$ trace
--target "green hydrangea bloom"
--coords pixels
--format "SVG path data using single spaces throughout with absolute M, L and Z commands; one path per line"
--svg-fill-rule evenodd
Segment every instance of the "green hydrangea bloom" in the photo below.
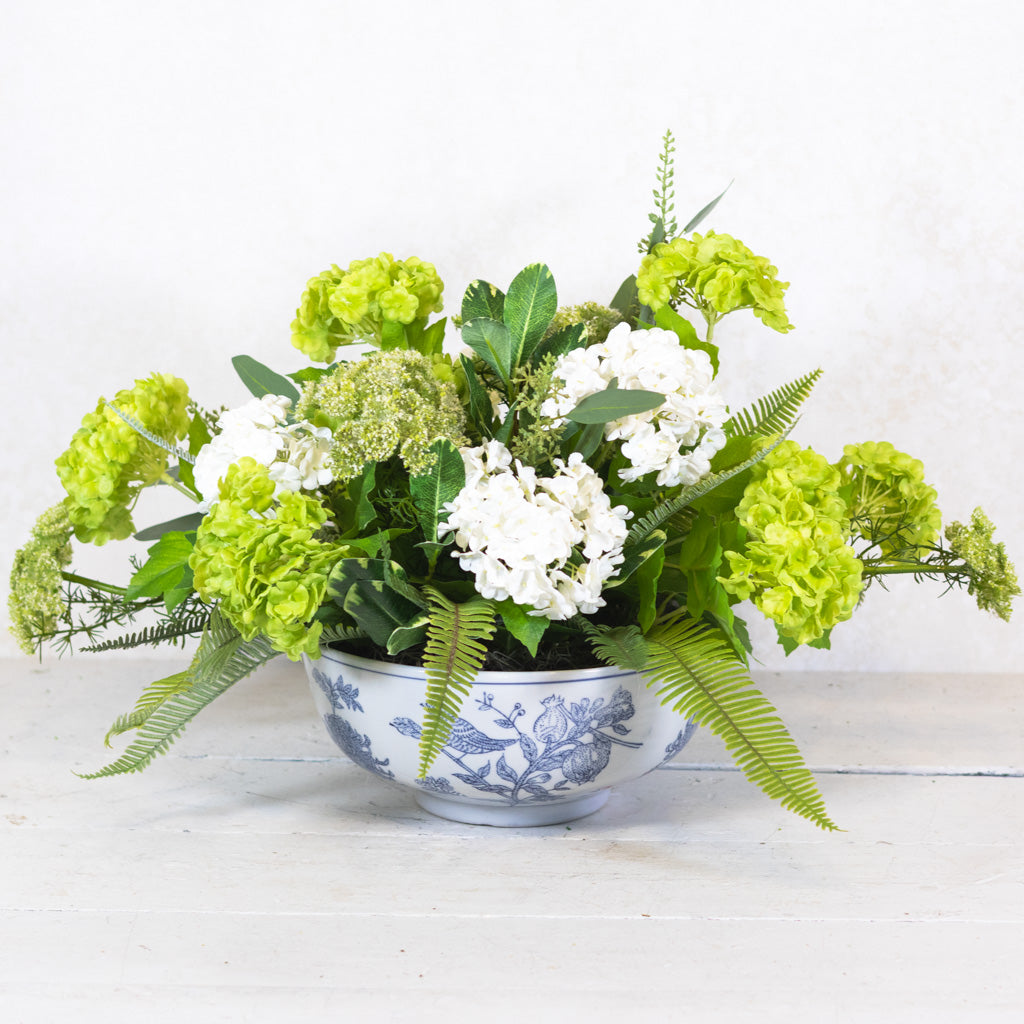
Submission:
M 54 634 L 61 622 L 68 620 L 68 609 L 64 599 L 62 570 L 70 564 L 72 555 L 70 540 L 73 532 L 66 505 L 62 503 L 47 510 L 38 519 L 32 530 L 29 542 L 16 552 L 10 576 L 10 593 L 8 604 L 11 632 L 25 653 L 34 654 L 41 642 Z
M 353 261 L 345 271 L 334 265 L 308 282 L 292 325 L 292 344 L 314 361 L 331 362 L 339 346 L 362 341 L 380 346 L 386 322 L 407 325 L 442 309 L 443 284 L 433 265 L 414 257 L 399 261 L 387 252 L 368 259 Z
M 740 241 L 729 235 L 709 231 L 705 236 L 695 232 L 691 238 L 679 238 L 660 243 L 643 259 L 637 275 L 638 296 L 641 302 L 656 310 L 671 303 L 682 301 L 702 311 L 711 324 L 721 316 L 738 309 L 749 308 L 764 324 L 783 334 L 792 329 L 785 310 L 784 295 L 789 283 L 777 280 L 777 270 L 766 258 L 756 255 Z
M 267 469 L 248 456 L 231 465 L 220 485 L 220 499 L 200 524 L 190 561 L 198 594 L 206 602 L 218 601 L 222 612 L 247 641 L 263 633 L 275 649 L 297 661 L 303 653 L 317 658 L 321 624 L 310 621 L 325 598 L 328 575 L 336 562 L 349 551 L 345 546 L 323 543 L 315 537 L 329 515 L 319 500 L 301 492 L 283 491 L 274 502 L 275 484 L 270 480 Z
M 762 612 L 777 623 L 782 634 L 801 644 L 816 640 L 837 623 L 851 617 L 863 587 L 862 564 L 846 541 L 849 524 L 845 503 L 839 495 L 840 475 L 822 456 L 787 439 L 754 468 L 736 513 L 748 536 L 743 552 L 725 551 L 731 573 L 718 579 L 726 590 L 742 600 L 751 599 Z
M 100 545 L 111 539 L 124 539 L 134 532 L 130 511 L 140 490 L 160 479 L 167 467 L 168 453 L 143 437 L 109 407 L 101 397 L 94 412 L 85 416 L 68 449 L 56 461 L 57 474 L 68 494 L 68 513 L 77 538 Z M 173 443 L 187 435 L 189 424 L 188 408 L 189 396 L 185 382 L 171 375 L 158 373 L 116 394 L 111 403 L 153 434 Z
M 1013 599 L 1021 593 L 1014 566 L 1007 558 L 1004 544 L 992 542 L 994 526 L 980 507 L 972 513 L 970 526 L 957 522 L 950 523 L 946 528 L 945 535 L 954 553 L 967 564 L 970 575 L 967 592 L 975 597 L 979 609 L 990 611 L 1006 621 L 1010 619 Z
M 616 310 L 591 301 L 579 305 L 559 307 L 545 333 L 545 338 L 549 337 L 569 326 L 576 324 L 585 325 L 587 344 L 598 344 L 603 342 L 611 330 L 623 320 L 622 314 Z
M 844 455 L 837 465 L 846 485 L 844 488 L 855 530 L 866 539 L 877 545 L 882 554 L 888 555 L 915 549 L 923 558 L 938 538 L 941 527 L 941 513 L 935 504 L 937 491 L 925 483 L 923 462 L 897 450 L 888 442 L 866 442 L 844 447 Z
M 343 481 L 355 478 L 366 464 L 399 455 L 412 476 L 427 472 L 434 461 L 429 448 L 437 438 L 447 438 L 457 445 L 468 443 L 462 433 L 466 416 L 455 384 L 438 378 L 432 361 L 413 350 L 373 352 L 357 362 L 339 364 L 330 374 L 306 384 L 296 412 L 297 417 L 333 430 L 333 443 L 330 456 L 336 480 Z

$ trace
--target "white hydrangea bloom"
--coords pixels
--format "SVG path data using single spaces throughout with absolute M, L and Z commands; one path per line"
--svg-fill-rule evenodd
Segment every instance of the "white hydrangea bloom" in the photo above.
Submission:
M 292 400 L 284 396 L 266 395 L 261 398 L 254 398 L 238 408 L 224 412 L 218 420 L 219 432 L 198 453 L 194 467 L 194 479 L 207 507 L 217 500 L 219 482 L 226 474 L 229 466 L 246 455 L 268 468 L 270 477 L 277 486 L 277 491 L 311 489 L 331 483 L 333 476 L 328 457 L 333 433 L 327 428 L 318 428 L 305 421 L 288 425 L 287 420 Z
M 562 621 L 579 612 L 590 615 L 605 604 L 601 593 L 604 584 L 623 561 L 622 547 L 627 533 L 625 521 L 632 514 L 622 505 L 613 508 L 597 474 L 574 452 L 567 462 L 555 460 L 556 476 L 540 478 L 533 468 L 514 461 L 506 446 L 493 440 L 481 446 L 462 450 L 467 482 L 454 501 L 444 506 L 449 518 L 438 526 L 439 538 L 454 532 L 460 566 L 476 576 L 476 590 L 484 597 L 498 601 L 510 599 L 530 609 L 531 614 Z
M 665 402 L 656 409 L 612 421 L 605 426 L 605 439 L 622 441 L 622 452 L 632 465 L 620 475 L 629 482 L 656 471 L 657 486 L 691 485 L 710 472 L 710 459 L 727 441 L 722 426 L 728 417 L 727 407 L 717 388 L 709 356 L 703 351 L 683 348 L 673 331 L 658 329 L 631 331 L 626 323 L 614 327 L 602 344 L 576 349 L 557 359 L 553 376 L 564 382 L 557 394 L 543 404 L 542 415 L 556 419 L 564 418 L 582 399 L 606 389 L 613 378 L 622 390 L 648 390 L 666 395 Z

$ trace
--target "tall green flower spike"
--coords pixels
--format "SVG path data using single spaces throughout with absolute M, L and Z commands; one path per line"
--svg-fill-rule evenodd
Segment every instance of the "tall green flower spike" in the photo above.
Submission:
M 353 261 L 345 271 L 333 266 L 308 282 L 292 325 L 292 344 L 315 362 L 331 362 L 339 346 L 363 341 L 380 347 L 387 324 L 408 326 L 442 310 L 443 284 L 433 265 L 415 257 L 397 261 L 390 253 L 382 252 L 376 257 Z
M 709 335 L 718 319 L 737 309 L 749 309 L 766 325 L 783 334 L 792 329 L 784 305 L 784 295 L 789 283 L 777 281 L 777 270 L 766 258 L 756 255 L 740 241 L 729 235 L 709 231 L 705 236 L 695 232 L 691 238 L 680 238 L 657 244 L 651 253 L 642 260 L 637 276 L 637 288 L 640 301 L 656 311 L 664 306 L 682 302 L 700 311 L 708 322 Z
M 42 642 L 54 634 L 60 622 L 68 618 L 68 609 L 64 599 L 62 570 L 70 564 L 72 556 L 70 541 L 73 531 L 66 506 L 62 503 L 44 512 L 37 520 L 28 543 L 16 552 L 10 576 L 10 593 L 8 605 L 12 633 L 23 651 L 28 654 L 34 654 Z

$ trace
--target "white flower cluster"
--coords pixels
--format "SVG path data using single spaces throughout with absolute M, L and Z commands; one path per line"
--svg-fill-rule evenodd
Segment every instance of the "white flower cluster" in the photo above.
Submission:
M 454 501 L 444 506 L 449 519 L 438 526 L 439 538 L 454 532 L 460 566 L 475 573 L 477 591 L 486 598 L 500 601 L 510 598 L 517 604 L 531 608 L 529 614 L 560 620 L 571 618 L 577 611 L 590 615 L 605 604 L 600 591 L 623 560 L 622 548 L 627 532 L 625 521 L 632 514 L 622 505 L 613 508 L 597 474 L 574 452 L 567 462 L 555 460 L 557 472 L 554 477 L 539 477 L 533 468 L 514 460 L 506 447 L 496 440 L 482 446 L 462 450 L 467 482 Z
M 725 445 L 726 438 L 721 426 L 728 417 L 727 405 L 717 389 L 709 356 L 703 351 L 683 348 L 673 331 L 658 329 L 631 331 L 625 323 L 614 327 L 603 343 L 571 351 L 557 360 L 553 376 L 565 382 L 563 388 L 542 406 L 542 415 L 556 419 L 563 417 L 586 397 L 605 390 L 614 377 L 620 390 L 649 390 L 666 396 L 664 403 L 656 409 L 610 422 L 605 427 L 606 440 L 623 440 L 621 451 L 633 467 L 620 472 L 623 479 L 630 482 L 657 471 L 657 486 L 693 485 L 710 472 L 710 458 Z
M 328 458 L 333 434 L 328 428 L 318 428 L 307 422 L 286 423 L 292 400 L 284 396 L 266 395 L 222 414 L 218 421 L 219 432 L 198 453 L 194 467 L 194 479 L 207 507 L 218 499 L 218 483 L 226 474 L 229 466 L 246 455 L 268 468 L 270 478 L 277 484 L 277 492 L 310 489 L 331 483 L 333 476 Z

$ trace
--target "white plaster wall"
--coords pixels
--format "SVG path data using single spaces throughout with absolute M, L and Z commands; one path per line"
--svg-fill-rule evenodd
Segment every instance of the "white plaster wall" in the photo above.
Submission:
M 306 279 L 328 265 L 386 250 L 433 260 L 447 282 L 449 310 L 474 276 L 505 284 L 527 261 L 549 262 L 565 301 L 608 298 L 637 262 L 661 134 L 671 127 L 679 139 L 676 182 L 683 219 L 735 178 L 731 191 L 707 226 L 734 233 L 780 266 L 796 331 L 782 337 L 737 314 L 720 329 L 725 377 L 737 406 L 819 364 L 826 371 L 796 436 L 834 458 L 848 441 L 885 438 L 923 459 L 947 517 L 962 518 L 983 503 L 1019 564 L 1024 562 L 1024 526 L 1017 469 L 1022 443 L 1019 283 L 1023 272 L 1021 160 L 1023 7 L 1011 0 L 828 3 L 550 2 L 179 2 L 57 2 L 4 6 L 0 28 L 0 213 L 0 324 L 6 373 L 2 555 L 8 565 L 39 511 L 60 497 L 51 463 L 95 400 L 157 369 L 181 374 L 204 405 L 243 401 L 229 358 L 243 351 L 282 369 L 296 368 L 288 327 Z M 895 670 L 1017 670 L 1024 652 L 1021 629 L 976 612 L 965 593 L 939 599 L 939 587 L 898 586 L 872 593 L 855 619 L 836 630 L 833 652 L 799 651 L 789 667 Z M 124 544 L 86 553 L 79 562 L 91 570 L 123 566 Z M 763 647 L 765 666 L 782 665 L 781 651 Z

